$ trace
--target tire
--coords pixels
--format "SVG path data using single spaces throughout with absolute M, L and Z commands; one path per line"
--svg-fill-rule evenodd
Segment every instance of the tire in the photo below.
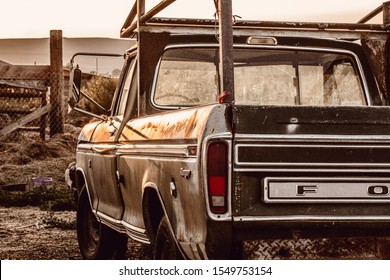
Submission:
M 154 244 L 154 250 L 153 255 L 155 260 L 176 260 L 183 259 L 183 257 L 178 249 L 174 238 L 171 233 L 169 223 L 165 215 L 161 220 L 157 231 L 156 238 Z
M 124 235 L 115 231 L 103 224 L 99 222 L 93 213 L 90 204 L 87 192 L 85 187 L 82 188 L 79 199 L 77 211 L 77 235 L 80 251 L 83 259 L 97 260 L 102 259 L 120 259 L 124 258 L 127 248 L 127 236 Z

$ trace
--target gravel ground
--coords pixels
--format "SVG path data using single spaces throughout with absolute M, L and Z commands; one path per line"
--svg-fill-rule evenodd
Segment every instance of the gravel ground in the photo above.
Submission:
M 72 211 L 53 212 L 49 211 L 42 211 L 37 207 L 0 207 L 0 259 L 25 260 L 52 260 L 81 259 L 78 246 L 75 225 L 76 212 Z M 389 258 L 390 246 L 389 240 L 363 239 L 351 239 L 333 240 L 325 239 L 307 240 L 301 239 L 296 241 L 284 240 L 246 242 L 245 249 L 246 258 L 251 259 L 374 259 Z M 151 259 L 151 250 L 149 246 L 135 242 L 129 239 L 128 244 L 127 259 L 134 260 L 146 260 Z
M 25 260 L 48 260 L 81 259 L 77 242 L 76 231 L 74 228 L 76 212 L 52 212 L 42 211 L 37 207 L 14 207 L 8 208 L 0 207 L 0 259 Z M 129 259 L 150 259 L 151 253 L 149 246 L 134 242 L 129 239 L 127 257 Z

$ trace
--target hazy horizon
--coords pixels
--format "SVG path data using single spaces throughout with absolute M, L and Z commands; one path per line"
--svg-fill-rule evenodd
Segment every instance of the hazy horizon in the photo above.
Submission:
M 0 39 L 0 61 L 14 65 L 50 65 L 49 43 L 50 44 L 49 38 L 14 38 L 12 39 Z M 112 53 L 122 54 L 135 42 L 130 40 L 106 38 L 69 38 L 65 37 L 63 40 L 63 65 L 65 66 L 70 60 L 74 53 L 79 52 Z M 83 72 L 89 72 L 98 70 L 99 73 L 111 73 L 112 70 L 121 68 L 123 62 L 123 58 L 112 59 L 108 60 L 101 58 L 90 57 L 90 58 L 83 59 L 77 58 L 76 63 L 80 64 L 80 68 L 84 66 Z
M 57 29 L 63 30 L 64 37 L 83 38 L 87 37 L 100 38 L 119 38 L 120 30 L 132 7 L 135 0 L 119 0 L 109 3 L 105 1 L 83 0 L 54 1 L 50 0 L 36 0 L 32 1 L 20 0 L 13 0 L 5 3 L 2 7 L 3 14 L 0 18 L 0 25 L 4 27 L 0 29 L 0 38 L 45 38 L 50 30 Z M 333 22 L 356 22 L 382 4 L 384 0 L 329 0 L 325 1 L 319 0 L 300 0 L 296 1 L 282 0 L 267 1 L 251 0 L 233 0 L 233 14 L 238 15 L 247 20 L 278 21 L 310 21 Z M 176 1 L 157 16 L 172 17 L 213 18 L 216 11 L 212 0 L 204 0 L 190 1 Z M 162 0 L 148 0 L 145 7 L 149 9 Z

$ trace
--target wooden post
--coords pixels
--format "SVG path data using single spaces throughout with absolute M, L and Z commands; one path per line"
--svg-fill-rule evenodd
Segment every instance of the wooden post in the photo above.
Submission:
M 228 95 L 223 100 L 223 102 L 231 103 L 234 99 L 234 70 L 233 47 L 233 31 L 232 4 L 232 0 L 218 0 L 218 7 L 219 29 L 220 58 L 221 89 L 221 93 L 227 93 Z
M 50 117 L 50 135 L 51 137 L 59 133 L 63 133 L 64 129 L 63 103 L 62 99 L 63 93 L 63 60 L 62 37 L 62 30 L 51 30 L 50 33 L 50 102 L 51 106 Z

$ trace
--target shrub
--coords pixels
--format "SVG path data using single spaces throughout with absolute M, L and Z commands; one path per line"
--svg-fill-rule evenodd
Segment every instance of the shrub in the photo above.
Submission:
M 89 81 L 87 83 L 83 91 L 86 94 L 99 104 L 104 108 L 108 110 L 111 106 L 112 101 L 118 81 L 117 79 L 104 77 L 100 76 L 95 76 Z M 97 114 L 101 114 L 106 113 L 97 106 L 88 100 L 84 96 L 79 103 L 78 107 L 90 112 Z
M 70 189 L 65 191 L 57 187 L 39 186 L 23 192 L 10 192 L 0 188 L 0 205 L 8 207 L 15 206 L 39 206 L 41 210 L 63 211 L 76 210 L 76 202 L 75 204 L 73 193 Z

